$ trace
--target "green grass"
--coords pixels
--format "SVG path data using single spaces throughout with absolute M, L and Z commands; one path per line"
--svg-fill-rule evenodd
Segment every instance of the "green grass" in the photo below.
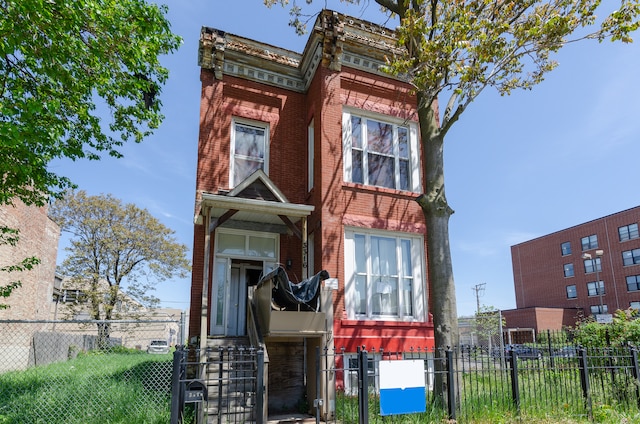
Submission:
M 528 372 L 521 372 L 518 377 L 521 396 L 520 412 L 513 404 L 511 392 L 511 381 L 502 373 L 481 373 L 475 372 L 462 375 L 459 381 L 459 393 L 456 423 L 487 424 L 519 424 L 526 423 L 555 424 L 640 424 L 640 413 L 637 406 L 633 401 L 635 393 L 630 396 L 631 402 L 594 402 L 592 406 L 593 421 L 588 418 L 588 412 L 581 392 L 579 378 L 575 375 L 576 370 L 566 369 L 543 373 L 533 369 Z M 432 423 L 436 424 L 453 423 L 448 418 L 444 408 L 432 400 L 432 392 L 427 392 L 427 412 L 418 414 L 381 417 L 378 396 L 370 395 L 368 403 L 369 423 L 422 424 Z M 358 423 L 358 396 L 348 396 L 340 392 L 336 401 L 337 421 L 344 424 Z
M 166 423 L 170 421 L 170 392 L 172 355 L 150 355 L 143 352 L 122 350 L 117 353 L 94 353 L 79 355 L 76 359 L 44 366 L 0 374 L 0 424 L 36 424 L 40 423 L 53 424 L 57 423 L 74 424 L 106 424 L 110 423 L 145 424 Z

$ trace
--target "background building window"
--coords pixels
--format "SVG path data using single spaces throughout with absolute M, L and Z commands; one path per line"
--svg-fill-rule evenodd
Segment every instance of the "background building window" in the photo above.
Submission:
M 593 259 L 585 259 L 584 261 L 584 265 L 585 273 L 592 273 L 597 271 L 600 272 L 602 271 L 601 262 L 601 257 L 597 257 Z
M 563 266 L 564 272 L 564 276 L 567 277 L 573 277 L 574 275 L 574 265 L 571 263 L 567 263 L 569 264 L 564 264 L 564 268 Z
M 640 264 L 640 247 L 639 249 L 635 249 L 622 252 L 623 261 L 623 265 L 626 266 L 631 265 Z
M 624 241 L 637 238 L 639 237 L 639 233 L 638 224 L 634 223 L 629 225 L 620 227 L 618 228 L 619 236 L 619 241 Z
M 590 308 L 591 314 L 604 314 L 608 313 L 608 306 L 605 304 L 603 304 L 601 309 L 600 305 L 591 305 Z
M 596 234 L 585 237 L 584 236 L 581 240 L 582 249 L 583 251 L 591 249 L 594 249 L 598 247 L 598 241 L 597 236 Z
M 597 296 L 600 294 L 605 294 L 604 286 L 604 282 L 603 281 L 599 281 L 597 285 L 596 282 L 588 282 L 587 284 L 588 296 Z M 599 290 L 598 288 L 599 285 Z
M 572 253 L 571 248 L 571 243 L 569 242 L 565 242 L 561 244 L 562 257 L 563 256 L 569 255 Z
M 395 123 L 385 118 L 374 118 L 345 112 L 343 118 L 343 139 L 345 156 L 344 161 L 345 170 L 344 177 L 345 181 L 401 190 L 419 192 L 419 173 L 417 135 L 417 128 L 414 124 Z
M 640 310 L 640 301 L 631 301 L 630 303 L 630 307 L 631 309 Z
M 568 285 L 570 286 L 566 286 L 566 290 L 567 296 L 568 299 L 572 299 L 577 298 L 577 294 L 576 287 L 575 285 Z
M 630 276 L 626 277 L 627 290 L 630 291 L 639 291 L 640 289 L 640 275 L 634 275 Z
M 243 181 L 257 170 L 262 169 L 268 174 L 267 166 L 269 129 L 268 125 L 256 122 L 242 121 L 234 119 L 232 126 L 231 139 L 231 186 L 234 187 Z

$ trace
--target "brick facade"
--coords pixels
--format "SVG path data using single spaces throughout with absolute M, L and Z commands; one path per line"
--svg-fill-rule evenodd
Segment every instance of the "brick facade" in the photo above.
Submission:
M 47 217 L 47 207 L 29 207 L 16 200 L 14 206 L 6 205 L 0 206 L 0 225 L 19 230 L 20 239 L 17 246 L 13 247 L 6 245 L 0 246 L 0 266 L 15 265 L 27 257 L 36 256 L 41 262 L 33 270 L 20 273 L 0 273 L 0 286 L 6 286 L 10 281 L 21 280 L 22 286 L 14 290 L 9 298 L 0 298 L 0 303 L 10 305 L 8 309 L 0 310 L 0 319 L 50 319 L 49 315 L 55 277 L 57 250 L 60 231 L 59 226 Z
M 627 276 L 640 276 L 640 263 L 624 265 L 622 253 L 640 249 L 640 238 L 636 235 L 627 240 L 620 241 L 619 228 L 640 223 L 640 206 L 639 206 L 540 237 L 511 247 L 517 310 L 537 307 L 564 308 L 570 311 L 583 311 L 585 317 L 591 315 L 591 307 L 600 307 L 600 296 L 596 293 L 589 294 L 587 284 L 596 281 L 596 273 L 585 267 L 585 261 L 582 256 L 587 253 L 596 259 L 596 251 L 602 250 L 601 269 L 598 273 L 598 278 L 605 284 L 601 302 L 606 305 L 609 313 L 619 309 L 627 309 L 635 302 L 640 302 L 640 291 L 633 287 L 629 289 L 627 285 Z M 586 249 L 582 249 L 582 238 L 597 235 L 597 245 Z M 571 252 L 563 254 L 562 243 L 570 243 Z M 573 273 L 568 271 L 573 267 Z
M 327 56 L 326 33 L 314 31 L 304 53 L 280 52 L 280 56 L 265 61 L 258 55 L 277 52 L 277 48 L 205 28 L 205 35 L 213 34 L 219 46 L 223 36 L 227 47 L 202 54 L 201 64 L 220 61 L 212 68 L 202 65 L 201 75 L 202 89 L 196 189 L 196 206 L 203 192 L 221 194 L 231 190 L 229 176 L 232 120 L 236 117 L 269 124 L 269 152 L 268 177 L 292 204 L 310 205 L 315 209 L 308 218 L 307 232 L 315 244 L 309 248 L 314 266 L 310 274 L 324 269 L 338 281 L 338 289 L 333 292 L 334 338 L 353 350 L 357 345 L 378 348 L 391 344 L 398 349 L 433 346 L 433 323 L 428 319 L 426 271 L 426 227 L 423 214 L 415 199 L 419 192 L 385 188 L 343 181 L 343 112 L 347 108 L 416 124 L 416 99 L 410 85 L 377 72 L 345 63 L 348 49 L 370 52 L 372 61 L 381 59 L 385 52 L 352 41 L 337 45 L 344 55 L 341 63 L 336 64 L 336 56 Z M 359 320 L 347 319 L 345 306 L 345 232 L 346 227 L 385 230 L 422 236 L 423 268 L 420 284 L 423 288 L 424 314 L 410 321 Z M 198 222 L 194 228 L 194 236 L 190 334 L 195 337 L 200 334 L 205 242 L 203 226 Z M 279 259 L 293 258 L 290 276 L 302 276 L 301 240 L 290 233 L 280 235 Z M 305 63 L 313 62 L 318 36 L 323 54 L 319 64 L 300 77 L 303 87 L 288 88 L 276 83 L 279 75 L 296 75 Z M 313 188 L 308 191 L 308 128 L 312 121 L 314 143 Z M 361 21 L 349 18 L 354 27 L 365 28 Z M 210 264 L 210 282 L 215 271 L 213 257 Z M 297 63 L 288 68 L 282 66 L 287 61 Z M 212 289 L 209 285 L 209 308 L 212 302 Z M 211 247 L 215 247 L 215 232 L 211 238 Z M 269 71 L 277 76 L 269 81 Z

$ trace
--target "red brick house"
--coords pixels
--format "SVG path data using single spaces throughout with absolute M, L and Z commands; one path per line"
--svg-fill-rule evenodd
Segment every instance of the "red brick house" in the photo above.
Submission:
M 271 362 L 277 359 L 273 351 L 293 355 L 303 346 L 329 344 L 352 353 L 359 347 L 400 351 L 433 347 L 433 324 L 429 317 L 425 222 L 415 198 L 424 191 L 415 97 L 409 84 L 385 74 L 379 69 L 396 44 L 392 31 L 361 20 L 324 10 L 311 30 L 304 52 L 300 54 L 207 27 L 202 29 L 199 51 L 202 87 L 196 187 L 196 220 L 194 236 L 190 334 L 194 341 L 244 336 L 251 331 L 249 299 L 259 278 L 281 264 L 293 283 L 326 269 L 331 277 L 322 284 L 322 321 L 270 318 L 282 327 L 263 329 Z

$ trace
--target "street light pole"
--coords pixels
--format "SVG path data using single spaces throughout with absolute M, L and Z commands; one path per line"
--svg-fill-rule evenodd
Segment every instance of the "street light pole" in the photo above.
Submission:
M 598 294 L 599 298 L 599 314 L 604 314 L 603 294 L 604 284 L 601 286 L 599 276 L 599 272 L 597 263 L 595 258 L 594 259 L 590 253 L 584 253 L 582 256 L 583 259 L 593 259 L 593 266 L 595 271 L 596 277 L 596 290 Z M 595 251 L 595 257 L 598 258 L 602 258 L 604 251 L 599 249 Z

